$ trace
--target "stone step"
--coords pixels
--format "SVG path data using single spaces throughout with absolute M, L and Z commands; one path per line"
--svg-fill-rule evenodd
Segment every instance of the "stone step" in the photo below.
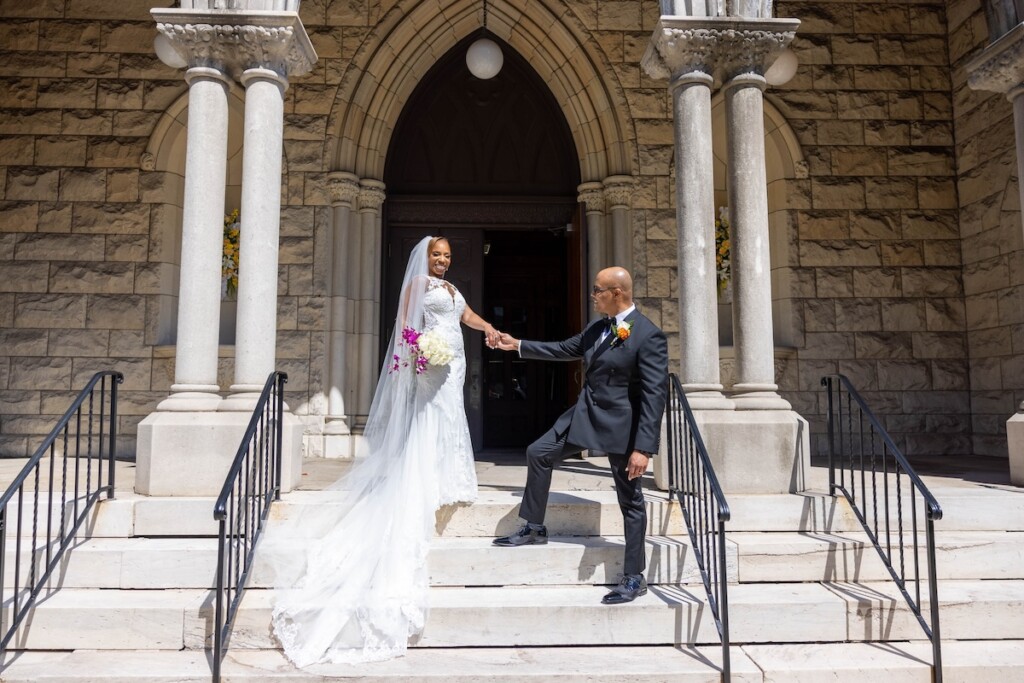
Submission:
M 212 515 L 214 499 L 209 497 L 154 498 L 119 491 L 115 499 L 101 501 L 79 533 L 87 537 L 215 536 L 218 529 Z M 726 526 L 728 532 L 760 531 L 855 532 L 863 529 L 844 499 L 815 492 L 769 495 L 734 495 L 727 498 L 733 516 Z M 972 531 L 1024 531 L 1024 497 L 1017 491 L 953 488 L 937 491 L 945 516 L 936 523 L 937 532 Z M 622 535 L 622 521 L 613 489 L 601 491 L 552 491 L 547 522 L 552 535 Z M 437 534 L 445 536 L 498 536 L 512 532 L 519 523 L 517 512 L 522 492 L 482 490 L 476 503 L 470 506 L 446 507 L 437 513 Z M 676 503 L 669 503 L 666 492 L 648 490 L 649 534 L 680 535 L 685 533 L 682 516 Z M 292 517 L 306 505 L 327 505 L 336 493 L 317 491 L 298 491 L 287 494 L 272 506 L 273 517 Z M 17 504 L 13 501 L 8 508 L 7 536 L 16 535 Z M 23 536 L 31 535 L 32 508 L 28 504 L 21 531 Z M 38 533 L 45 529 L 47 505 L 44 500 L 38 513 Z M 59 527 L 59 504 L 54 505 L 53 529 Z
M 411 650 L 401 658 L 356 666 L 321 664 L 298 670 L 279 651 L 257 650 L 229 650 L 223 662 L 222 676 L 233 683 L 264 683 L 269 680 L 303 683 L 324 683 L 328 681 L 358 681 L 368 683 L 436 683 L 441 680 L 456 683 L 546 683 L 556 680 L 562 683 L 663 683 L 667 680 L 683 683 L 719 683 L 722 654 L 720 647 L 677 648 L 656 646 L 625 649 L 599 647 L 530 649 L 526 648 L 475 648 Z M 187 651 L 86 651 L 18 654 L 4 670 L 5 683 L 82 683 L 100 680 L 128 683 L 210 683 L 211 667 L 208 652 Z M 756 667 L 738 649 L 731 654 L 735 683 L 762 683 Z
M 337 681 L 359 681 L 365 683 L 435 683 L 441 679 L 455 683 L 550 683 L 663 683 L 668 680 L 686 683 L 719 683 L 722 654 L 719 646 L 694 647 L 639 646 L 627 648 L 585 647 L 411 649 L 403 658 L 353 666 L 323 664 L 297 670 L 276 650 L 229 650 L 223 662 L 223 677 L 236 683 L 261 683 L 272 680 L 306 683 Z M 932 683 L 931 648 L 928 642 L 898 642 L 883 647 L 862 643 L 769 644 L 736 646 L 730 651 L 734 683 L 819 683 L 825 680 L 841 683 L 861 683 L 883 680 L 887 683 Z M 72 652 L 10 653 L 3 662 L 6 683 L 83 683 L 101 680 L 119 683 L 208 683 L 211 672 L 209 654 L 201 651 L 80 650 Z M 944 680 L 971 683 L 1024 680 L 1024 641 L 1014 640 L 943 641 Z
M 430 618 L 416 648 L 535 646 L 716 644 L 720 640 L 701 586 L 653 586 L 648 594 L 627 605 L 611 607 L 599 604 L 606 589 L 599 586 L 525 586 L 519 587 L 433 588 L 430 595 Z M 202 649 L 208 646 L 213 606 L 209 590 L 90 590 L 62 589 L 40 601 L 11 644 L 12 649 L 51 650 L 90 649 Z M 742 584 L 729 587 L 732 643 L 884 641 L 921 640 L 922 630 L 892 583 L 837 584 Z M 949 639 L 1024 639 L 1024 580 L 1008 581 L 952 581 L 941 586 L 942 634 Z M 274 590 L 248 590 L 237 614 L 231 649 L 274 649 L 276 645 L 269 627 Z
M 568 536 L 623 535 L 623 522 L 615 491 L 611 488 L 603 491 L 550 492 L 545 523 L 551 535 Z M 522 497 L 521 492 L 481 490 L 476 502 L 471 505 L 447 506 L 437 512 L 436 535 L 448 537 L 492 537 L 506 535 L 519 528 L 521 521 L 517 514 Z M 647 495 L 648 520 L 648 533 L 660 535 L 679 535 L 685 533 L 682 516 L 677 505 L 668 501 L 667 494 L 654 490 Z M 274 519 L 289 519 L 298 514 L 307 506 L 327 506 L 337 499 L 337 492 L 309 491 L 297 491 L 289 494 L 273 506 L 271 514 Z
M 476 585 L 611 584 L 617 582 L 621 569 L 625 541 L 620 537 L 553 537 L 547 545 L 511 549 L 494 547 L 490 537 L 434 538 L 428 559 L 432 586 L 461 586 L 472 580 Z M 95 538 L 78 542 L 65 557 L 49 582 L 50 587 L 107 589 L 212 588 L 215 584 L 217 541 L 212 538 Z M 647 537 L 648 577 L 652 583 L 699 583 L 701 579 L 687 537 Z M 251 588 L 273 588 L 275 578 L 268 565 L 270 551 L 260 549 L 257 553 L 249 584 Z M 279 550 L 294 559 L 291 565 L 297 579 L 304 567 L 301 560 L 303 544 L 297 541 L 293 547 Z M 4 586 L 14 586 L 13 541 L 7 541 L 9 564 L 5 569 Z M 22 586 L 26 580 L 30 559 L 27 546 L 23 546 L 21 568 Z M 732 579 L 736 578 L 736 556 L 732 546 L 727 568 Z M 45 561 L 45 552 L 38 552 L 36 562 L 40 570 Z M 288 583 L 290 577 L 280 577 L 278 583 Z
M 765 533 L 737 532 L 727 533 L 728 541 L 737 547 L 739 582 L 852 581 L 886 581 L 891 577 L 865 532 L 837 533 Z M 936 533 L 936 570 L 939 581 L 958 579 L 1018 579 L 1024 572 L 1024 533 L 995 531 L 959 532 L 943 532 Z M 904 549 L 904 561 L 908 574 L 912 573 L 913 548 L 908 544 Z M 926 572 L 926 548 L 922 545 L 918 549 L 920 572 Z M 893 563 L 898 569 L 899 549 L 895 544 L 891 550 Z
M 623 539 L 619 537 L 553 537 L 548 545 L 510 549 L 493 547 L 490 537 L 438 537 L 433 540 L 429 562 L 432 586 L 462 586 L 472 577 L 473 585 L 614 584 L 622 567 Z M 50 587 L 150 589 L 157 588 L 212 588 L 216 569 L 216 538 L 154 538 L 97 538 L 78 541 L 51 577 Z M 730 582 L 888 581 L 889 575 L 865 533 L 824 534 L 736 532 L 728 534 L 727 570 Z M 1011 579 L 1019 577 L 1024 566 L 1024 534 L 1013 532 L 952 532 L 937 535 L 937 568 L 940 581 L 963 579 Z M 648 536 L 648 580 L 652 583 L 699 584 L 700 578 L 688 537 Z M 258 551 L 249 587 L 272 588 L 273 578 L 267 567 L 268 550 Z M 4 586 L 13 586 L 15 541 L 8 539 Z M 21 579 L 24 586 L 30 561 L 27 541 L 22 541 Z M 301 558 L 301 541 L 287 552 Z M 36 555 L 37 569 L 45 563 L 45 552 Z M 297 558 L 293 565 L 297 577 L 304 567 Z M 904 559 L 909 570 L 912 557 L 909 546 Z M 919 549 L 923 572 L 924 548 Z

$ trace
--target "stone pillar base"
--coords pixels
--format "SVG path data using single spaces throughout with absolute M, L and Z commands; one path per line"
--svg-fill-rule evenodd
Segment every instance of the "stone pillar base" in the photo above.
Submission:
M 231 463 L 238 449 L 251 415 L 238 412 L 153 412 L 138 425 L 135 492 L 143 495 L 160 496 L 218 496 Z M 301 479 L 303 426 L 294 415 L 285 412 L 283 421 L 282 456 L 282 492 L 291 491 Z
M 810 447 L 808 422 L 795 411 L 754 410 L 749 411 L 695 410 L 694 414 L 717 476 L 725 494 L 773 494 L 797 492 L 806 489 L 810 468 Z M 667 454 L 667 440 L 663 420 L 662 447 L 654 463 L 655 485 L 666 491 L 669 484 Z
M 1024 486 L 1024 413 L 1016 413 L 1007 421 L 1007 431 L 1010 475 L 1011 483 L 1018 486 Z

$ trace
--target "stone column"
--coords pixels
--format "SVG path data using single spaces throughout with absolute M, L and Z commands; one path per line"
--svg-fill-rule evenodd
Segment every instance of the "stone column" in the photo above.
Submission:
M 673 98 L 673 112 L 676 155 L 677 258 L 680 341 L 680 382 L 694 410 L 732 409 L 734 404 L 722 395 L 718 338 L 718 316 L 715 266 L 714 201 L 711 96 L 714 82 L 711 66 L 701 62 L 715 42 L 708 43 L 707 33 L 666 26 L 656 32 L 644 60 L 644 67 L 653 78 L 668 78 Z
M 605 201 L 602 184 L 598 182 L 586 182 L 578 186 L 578 201 L 584 205 L 586 214 L 587 276 L 585 291 L 589 291 L 595 280 L 598 272 L 609 265 L 605 243 L 605 231 L 604 227 L 605 211 Z M 596 315 L 588 305 L 588 310 L 593 319 Z
M 358 374 L 357 395 L 354 409 L 363 424 L 370 408 L 381 366 L 378 352 L 380 335 L 380 299 L 381 209 L 385 198 L 384 183 L 374 179 L 364 179 L 360 181 L 359 200 L 359 255 L 360 267 L 355 270 L 354 292 L 358 298 L 355 346 L 358 356 L 356 365 Z
M 604 195 L 607 210 L 611 218 L 611 237 L 610 244 L 611 250 L 610 265 L 622 266 L 632 273 L 633 267 L 633 237 L 631 221 L 631 201 L 635 186 L 634 177 L 617 175 L 610 176 L 603 181 Z
M 329 191 L 333 210 L 331 249 L 332 256 L 330 301 L 328 331 L 328 375 L 329 379 L 328 412 L 324 431 L 325 435 L 324 453 L 326 457 L 348 457 L 352 455 L 350 426 L 347 421 L 346 398 L 348 386 L 354 382 L 348 371 L 348 338 L 352 328 L 352 292 L 349 285 L 349 272 L 352 266 L 350 238 L 353 232 L 353 223 L 358 223 L 358 219 L 353 217 L 359 192 L 359 180 L 356 175 L 345 172 L 330 173 Z
M 280 221 L 284 94 L 288 85 L 287 78 L 272 70 L 258 67 L 244 71 L 239 80 L 246 89 L 241 210 L 240 254 L 235 354 L 235 376 L 230 395 L 219 409 L 252 412 L 269 374 L 275 370 L 276 348 L 278 266 Z
M 809 460 L 809 440 L 806 420 L 790 410 L 729 411 L 734 404 L 722 396 L 719 380 L 717 337 L 717 297 L 715 279 L 713 174 L 711 140 L 710 92 L 717 77 L 731 82 L 747 69 L 751 44 L 776 45 L 779 52 L 791 38 L 799 22 L 792 20 L 757 20 L 741 18 L 709 18 L 710 5 L 693 17 L 662 16 L 641 63 L 650 77 L 670 80 L 674 104 L 679 254 L 680 337 L 682 346 L 680 366 L 681 379 L 717 475 L 726 493 L 778 493 L 804 489 Z M 763 121 L 749 112 L 750 131 L 729 131 L 731 135 L 743 135 L 747 146 L 740 161 L 730 156 L 729 163 L 761 164 L 761 173 L 738 184 L 734 178 L 733 187 L 742 192 L 741 204 L 760 191 L 766 199 L 763 147 Z M 762 292 L 767 298 L 768 338 L 761 341 L 770 363 L 773 351 L 770 327 L 770 283 L 765 279 Z M 655 482 L 661 488 L 668 486 L 665 449 L 655 460 Z M 789 408 L 788 404 L 774 393 L 756 407 Z M 767 250 L 767 211 L 764 203 L 761 229 L 753 230 Z M 761 155 L 750 141 L 755 136 L 761 137 Z M 774 52 L 762 55 L 765 69 L 774 58 Z M 764 40 L 765 36 L 782 36 L 775 44 Z M 748 285 L 758 280 L 747 278 Z
M 238 335 L 238 366 L 233 390 L 245 395 L 231 399 L 250 407 L 275 363 L 277 266 L 283 117 L 283 90 L 289 76 L 307 73 L 316 63 L 315 53 L 296 12 L 255 11 L 243 0 L 233 10 L 178 8 L 151 10 L 160 34 L 154 46 L 162 61 L 172 67 L 189 66 L 190 94 L 180 305 L 176 376 L 171 396 L 139 424 L 135 491 L 148 495 L 179 496 L 217 496 L 249 420 L 249 412 L 218 411 L 216 376 L 227 136 L 227 75 L 248 87 L 244 161 Z M 282 488 L 289 491 L 301 475 L 302 425 L 288 412 L 283 420 Z
M 736 382 L 732 388 L 736 409 L 767 409 L 790 410 L 790 404 L 778 395 L 774 377 L 774 339 L 772 319 L 771 277 L 763 115 L 763 90 L 766 84 L 762 75 L 748 72 L 735 75 L 725 84 L 728 152 L 728 188 L 732 254 L 734 348 L 736 356 Z
M 192 67 L 184 74 L 189 86 L 189 114 L 188 118 L 177 331 L 175 354 L 175 379 L 170 396 L 158 405 L 157 411 L 203 411 L 216 409 L 221 400 L 217 380 L 218 345 L 228 117 L 227 95 L 229 81 L 224 69 L 211 67 Z
M 994 40 L 988 47 L 966 65 L 969 86 L 973 89 L 990 91 L 1005 94 L 1012 104 L 1013 109 L 1020 204 L 1022 208 L 1022 231 L 1024 231 L 1024 180 L 1021 176 L 1024 169 L 1024 23 L 1018 23 L 1001 35 L 997 35 L 1004 25 L 1009 25 L 1011 8 L 1004 6 L 989 12 L 999 12 L 1004 24 L 990 26 Z M 1007 435 L 1011 482 L 1016 485 L 1024 485 L 1024 401 L 1007 422 Z M 1017 305 L 1024 309 L 1024 301 L 1019 301 Z M 1015 13 L 1013 19 L 1020 19 Z

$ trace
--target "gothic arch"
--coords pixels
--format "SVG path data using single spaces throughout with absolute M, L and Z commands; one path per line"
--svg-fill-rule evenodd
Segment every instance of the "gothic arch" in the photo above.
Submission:
M 452 0 L 440 3 L 407 0 L 393 7 L 372 31 L 357 52 L 337 92 L 324 163 L 326 169 L 347 170 L 362 178 L 382 178 L 389 141 L 401 111 L 418 82 L 439 57 L 481 26 L 481 4 L 476 0 Z M 580 174 L 583 181 L 600 181 L 611 175 L 629 175 L 638 165 L 636 139 L 628 104 L 612 67 L 587 39 L 587 30 L 563 3 L 552 0 L 495 0 L 489 4 L 487 28 L 524 56 L 547 84 L 568 121 L 579 156 Z
M 794 213 L 796 207 L 789 205 L 794 192 L 793 182 L 798 178 L 806 176 L 806 164 L 799 141 L 783 115 L 766 96 L 764 101 L 765 155 L 768 198 L 770 251 L 772 275 L 773 325 L 776 347 L 797 347 L 791 287 L 792 279 L 791 269 L 797 265 L 793 231 L 796 224 Z M 724 93 L 718 92 L 712 102 L 715 200 L 716 207 L 728 206 L 725 101 Z M 720 339 L 725 345 L 731 345 L 732 333 L 729 307 L 721 306 L 719 319 Z

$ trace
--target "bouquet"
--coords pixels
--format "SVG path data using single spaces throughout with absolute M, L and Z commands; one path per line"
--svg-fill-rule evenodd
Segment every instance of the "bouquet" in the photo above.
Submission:
M 403 367 L 412 367 L 418 375 L 422 373 L 427 369 L 428 364 L 440 367 L 448 364 L 453 359 L 453 353 L 448 342 L 434 331 L 420 332 L 411 327 L 405 326 L 402 331 L 402 337 L 398 344 L 407 348 L 407 357 L 403 358 L 398 354 L 394 354 L 390 368 L 390 372 L 397 372 Z

